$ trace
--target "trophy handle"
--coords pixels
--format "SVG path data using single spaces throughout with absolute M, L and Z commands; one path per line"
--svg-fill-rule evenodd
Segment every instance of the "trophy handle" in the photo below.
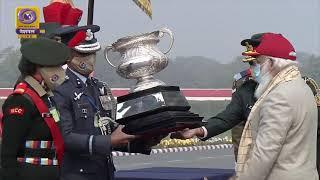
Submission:
M 162 27 L 159 31 L 159 37 L 161 38 L 165 35 L 163 34 L 168 34 L 170 36 L 171 40 L 170 45 L 168 50 L 163 53 L 165 54 L 169 53 L 173 46 L 174 41 L 174 37 L 173 33 L 169 28 L 165 27 L 163 29 Z
M 109 60 L 108 55 L 111 49 L 112 51 L 113 47 L 111 46 L 107 46 L 104 51 L 105 58 L 107 61 L 112 67 L 116 68 L 116 66 Z

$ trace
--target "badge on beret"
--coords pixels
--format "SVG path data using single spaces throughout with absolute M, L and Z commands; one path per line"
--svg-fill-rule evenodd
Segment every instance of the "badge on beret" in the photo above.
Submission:
M 22 107 L 13 107 L 9 109 L 9 115 L 14 115 L 23 116 L 25 111 L 26 110 Z

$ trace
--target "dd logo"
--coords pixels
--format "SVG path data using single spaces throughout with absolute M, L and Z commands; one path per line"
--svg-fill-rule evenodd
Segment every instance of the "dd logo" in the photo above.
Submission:
M 26 24 L 30 24 L 34 22 L 35 20 L 36 22 L 37 17 L 35 12 L 33 10 L 26 8 L 25 9 L 21 9 L 18 13 L 18 20 L 22 23 Z

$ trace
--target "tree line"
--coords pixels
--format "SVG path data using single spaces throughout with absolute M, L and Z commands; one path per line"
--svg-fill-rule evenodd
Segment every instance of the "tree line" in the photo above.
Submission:
M 241 57 L 237 57 L 230 63 L 226 64 L 220 63 L 215 60 L 199 56 L 195 56 L 191 57 L 177 57 L 173 59 L 170 59 L 168 67 L 154 76 L 167 84 L 172 85 L 179 86 L 183 88 L 231 88 L 233 80 L 233 75 L 249 67 L 246 63 L 241 62 Z M 0 51 L 0 87 L 12 87 L 14 84 L 20 73 L 17 67 L 21 56 L 19 50 L 11 46 Z M 102 51 L 99 51 L 97 55 L 97 61 L 95 75 L 100 79 L 114 88 L 125 88 L 130 87 L 135 84 L 135 80 L 130 80 L 122 78 L 116 73 L 116 69 L 112 68 L 105 60 Z M 303 74 L 315 79 L 316 81 L 320 83 L 320 56 L 316 56 L 306 53 L 297 53 L 298 57 L 299 67 Z

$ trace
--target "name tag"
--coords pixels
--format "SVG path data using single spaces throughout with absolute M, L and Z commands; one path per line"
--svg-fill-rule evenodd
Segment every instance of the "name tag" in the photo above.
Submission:
M 52 115 L 53 119 L 54 117 L 55 122 L 59 122 L 60 121 L 60 117 L 59 113 L 55 107 L 51 107 L 49 110 Z

